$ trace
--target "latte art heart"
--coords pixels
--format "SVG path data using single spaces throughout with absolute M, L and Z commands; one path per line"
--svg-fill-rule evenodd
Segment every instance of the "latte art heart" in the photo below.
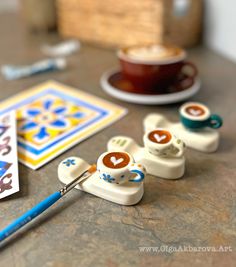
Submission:
M 117 159 L 115 156 L 112 156 L 110 159 L 110 160 L 113 164 L 115 166 L 119 164 L 125 160 L 122 158 Z
M 202 113 L 201 110 L 189 109 L 189 113 L 194 116 L 198 116 Z
M 154 137 L 158 143 L 162 141 L 163 140 L 164 140 L 168 137 L 165 135 L 161 135 L 160 137 L 160 135 L 156 133 L 155 135 L 154 133 Z

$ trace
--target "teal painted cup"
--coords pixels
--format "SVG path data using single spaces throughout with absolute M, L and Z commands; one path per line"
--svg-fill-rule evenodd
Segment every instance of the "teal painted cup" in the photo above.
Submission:
M 186 103 L 180 107 L 180 120 L 185 127 L 191 129 L 199 129 L 203 128 L 208 127 L 215 129 L 219 128 L 222 126 L 223 122 L 222 118 L 219 115 L 215 114 L 211 114 L 210 111 L 207 106 L 197 102 L 190 102 Z

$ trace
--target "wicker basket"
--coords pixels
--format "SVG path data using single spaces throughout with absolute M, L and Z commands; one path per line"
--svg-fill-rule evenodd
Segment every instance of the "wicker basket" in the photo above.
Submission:
M 183 46 L 191 46 L 197 43 L 201 34 L 202 8 L 202 0 L 139 0 L 133 1 L 121 0 L 117 1 L 111 0 L 57 0 L 57 7 L 59 31 L 64 37 L 76 37 L 83 41 L 95 43 L 104 46 L 117 47 L 136 44 L 151 43 L 155 42 L 159 43 L 168 42 Z

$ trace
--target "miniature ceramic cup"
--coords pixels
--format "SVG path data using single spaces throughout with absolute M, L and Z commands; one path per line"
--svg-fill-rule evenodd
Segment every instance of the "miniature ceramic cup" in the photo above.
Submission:
M 156 128 L 156 129 L 146 133 L 143 138 L 145 147 L 150 153 L 156 156 L 165 157 L 180 157 L 183 155 L 184 149 L 184 145 L 183 141 L 179 139 L 175 136 L 168 130 L 161 128 Z
M 193 129 L 200 129 L 206 127 L 208 127 L 216 129 L 221 127 L 223 123 L 223 122 L 222 118 L 218 115 L 214 114 L 211 114 L 210 111 L 207 106 L 197 102 L 190 102 L 183 104 L 180 108 L 180 119 L 182 123 L 186 128 Z
M 140 182 L 144 179 L 145 175 L 145 168 L 140 164 L 135 163 L 131 155 L 125 152 L 106 152 L 101 155 L 100 156 L 97 161 L 97 169 L 99 173 L 99 177 L 105 181 L 111 183 L 121 184 L 127 182 L 127 181 L 134 182 Z
M 123 48 L 118 51 L 118 57 L 120 61 L 122 74 L 129 81 L 135 86 L 137 93 L 157 93 L 164 92 L 168 87 L 174 83 L 180 74 L 184 75 L 186 71 L 187 67 L 189 70 L 187 71 L 189 79 L 194 80 L 197 74 L 197 68 L 193 63 L 185 61 L 186 57 L 186 52 L 181 48 L 176 46 L 152 44 L 153 45 L 134 46 Z

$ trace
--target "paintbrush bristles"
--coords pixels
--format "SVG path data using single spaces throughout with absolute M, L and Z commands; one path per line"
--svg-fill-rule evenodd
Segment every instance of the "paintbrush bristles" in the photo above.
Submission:
M 92 164 L 88 170 L 89 173 L 92 173 L 96 171 L 97 169 L 97 168 L 96 164 L 93 164 L 93 166 Z

